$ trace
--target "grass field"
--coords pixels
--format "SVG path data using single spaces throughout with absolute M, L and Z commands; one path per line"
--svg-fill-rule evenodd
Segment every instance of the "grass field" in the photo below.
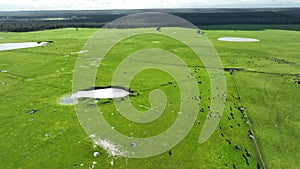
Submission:
M 236 71 L 231 75 L 226 72 L 227 82 L 227 97 L 226 108 L 218 128 L 207 142 L 200 145 L 197 141 L 210 106 L 210 84 L 205 70 L 201 69 L 202 63 L 187 56 L 185 51 L 190 50 L 168 37 L 152 34 L 131 37 L 121 42 L 107 55 L 108 59 L 100 63 L 105 65 L 106 69 L 98 71 L 96 85 L 103 86 L 109 85 L 110 76 L 109 72 L 118 64 L 121 58 L 143 46 L 143 42 L 152 41 L 158 41 L 168 45 L 159 46 L 155 43 L 147 47 L 158 47 L 175 53 L 187 63 L 192 71 L 199 67 L 194 75 L 199 83 L 201 102 L 198 116 L 191 131 L 183 141 L 171 150 L 172 155 L 167 152 L 154 157 L 142 159 L 130 159 L 122 157 L 111 157 L 99 147 L 95 147 L 79 123 L 73 106 L 65 106 L 58 103 L 61 97 L 72 92 L 72 83 L 73 71 L 78 54 L 88 39 L 92 36 L 96 29 L 79 29 L 71 28 L 25 33 L 0 33 L 0 43 L 13 42 L 47 41 L 51 40 L 55 43 L 42 47 L 0 52 L 0 70 L 8 70 L 0 74 L 1 109 L 0 120 L 1 127 L 0 152 L 1 163 L 0 168 L 88 168 L 93 161 L 97 162 L 95 168 L 229 168 L 257 168 L 260 156 L 264 164 L 269 168 L 299 168 L 299 132 L 300 127 L 299 85 L 294 82 L 297 77 L 292 74 L 300 74 L 299 43 L 299 31 L 277 30 L 207 30 L 206 35 L 213 43 L 222 61 L 224 68 L 244 68 L 244 71 Z M 159 88 L 165 92 L 168 97 L 168 104 L 164 113 L 160 118 L 149 124 L 136 124 L 125 119 L 115 110 L 112 100 L 100 100 L 98 104 L 105 118 L 116 130 L 129 136 L 140 137 L 149 137 L 162 132 L 172 124 L 176 118 L 178 109 L 178 94 L 179 90 L 176 83 L 168 84 L 175 80 L 165 73 L 154 69 L 148 69 L 137 75 L 132 82 L 130 87 L 134 90 L 139 92 L 140 96 L 130 98 L 137 109 L 145 111 L 149 105 L 147 89 Z M 243 43 L 221 42 L 215 39 L 226 36 L 258 38 L 258 43 Z M 250 124 L 257 142 L 249 139 Z M 243 155 L 246 155 L 245 148 L 250 155 L 248 165 Z M 94 150 L 101 152 L 101 157 L 93 157 Z M 246 107 L 245 114 L 240 113 L 237 107 Z M 27 113 L 33 109 L 38 110 L 35 114 Z M 113 159 L 114 165 L 110 166 Z M 202 121 L 199 125 L 197 120 Z

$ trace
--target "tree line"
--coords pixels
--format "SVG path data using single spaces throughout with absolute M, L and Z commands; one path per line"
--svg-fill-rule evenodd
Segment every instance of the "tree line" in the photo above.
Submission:
M 300 24 L 300 8 L 284 8 L 280 9 L 166 9 L 144 10 L 113 10 L 91 11 L 38 11 L 0 12 L 0 31 L 21 32 L 52 29 L 72 27 L 79 28 L 100 28 L 105 25 L 105 24 L 123 16 L 139 12 L 163 12 L 172 14 L 187 20 L 197 26 L 208 25 L 246 24 L 259 24 L 263 25 L 270 24 L 268 25 L 277 24 Z M 144 27 L 153 26 L 145 24 Z M 126 28 L 126 25 L 122 26 Z

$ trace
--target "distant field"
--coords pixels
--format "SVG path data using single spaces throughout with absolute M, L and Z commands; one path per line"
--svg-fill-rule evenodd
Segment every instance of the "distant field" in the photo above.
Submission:
M 258 25 L 263 25 L 271 27 L 274 25 L 283 25 L 292 24 L 290 25 L 300 24 L 300 8 L 241 8 L 237 8 L 198 8 L 154 9 L 117 10 L 75 10 L 41 11 L 0 11 L 0 31 L 17 32 L 22 32 L 42 30 L 74 27 L 85 28 L 100 28 L 104 25 L 114 20 L 127 15 L 139 13 L 152 12 L 166 13 L 174 15 L 187 20 L 195 25 L 220 25 L 235 24 L 233 25 L 247 24 L 254 25 L 250 27 L 255 27 Z M 294 28 L 293 27 L 287 26 L 282 26 L 289 30 Z M 247 29 L 247 27 L 242 26 L 241 29 Z
M 11 42 L 51 41 L 55 42 L 43 47 L 0 52 L 0 69 L 9 71 L 0 73 L 1 110 L 0 117 L 1 131 L 0 148 L 1 168 L 88 168 L 94 161 L 98 162 L 94 168 L 196 168 L 257 168 L 257 164 L 261 164 L 261 159 L 268 168 L 299 168 L 299 133 L 300 125 L 299 84 L 294 83 L 298 77 L 294 74 L 300 74 L 300 48 L 299 31 L 277 30 L 244 30 L 248 27 L 240 26 L 241 30 L 207 30 L 206 35 L 214 45 L 220 57 L 225 68 L 243 68 L 243 71 L 234 71 L 232 75 L 227 71 L 227 98 L 226 107 L 221 121 L 217 129 L 209 140 L 201 145 L 197 141 L 210 106 L 210 83 L 202 63 L 193 56 L 187 54 L 190 49 L 184 46 L 179 42 L 167 37 L 153 34 L 135 36 L 126 39 L 113 48 L 102 63 L 107 68 L 98 72 L 96 85 L 103 86 L 109 85 L 110 73 L 123 57 L 130 53 L 147 45 L 148 48 L 157 47 L 170 51 L 177 55 L 189 65 L 199 83 L 201 103 L 197 120 L 201 121 L 200 125 L 196 121 L 188 136 L 179 144 L 171 150 L 171 155 L 167 152 L 155 157 L 142 159 L 112 158 L 102 149 L 94 146 L 79 123 L 73 106 L 64 106 L 57 103 L 62 96 L 72 93 L 72 79 L 74 66 L 79 52 L 85 43 L 97 29 L 79 29 L 71 28 L 22 33 L 0 33 L 0 43 Z M 140 93 L 140 97 L 132 97 L 131 100 L 138 110 L 144 110 L 149 106 L 147 89 L 159 88 L 164 91 L 172 103 L 168 105 L 163 115 L 157 120 L 147 125 L 134 123 L 123 118 L 116 110 L 111 100 L 100 100 L 98 104 L 106 120 L 122 133 L 138 137 L 148 137 L 162 132 L 173 123 L 179 106 L 178 89 L 175 83 L 169 84 L 174 79 L 161 71 L 153 69 L 149 69 L 138 74 L 131 84 L 131 88 Z M 220 37 L 246 37 L 260 39 L 255 43 L 237 43 L 216 41 Z M 257 145 L 249 137 L 249 129 L 248 117 L 253 128 L 253 134 L 257 140 Z M 244 106 L 248 118 L 237 109 Z M 93 157 L 94 150 L 101 152 L 101 157 Z M 246 148 L 251 157 L 247 157 L 249 166 L 244 157 Z M 147 41 L 159 41 L 163 46 L 153 43 L 149 45 Z M 27 113 L 33 109 L 38 110 L 35 114 Z M 162 83 L 170 85 L 159 87 Z M 111 166 L 111 160 L 114 160 L 114 166 Z M 220 25 L 212 28 L 221 29 Z

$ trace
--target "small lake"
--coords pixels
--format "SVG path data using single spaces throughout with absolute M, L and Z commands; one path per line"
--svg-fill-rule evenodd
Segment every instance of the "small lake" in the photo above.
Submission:
M 48 42 L 23 42 L 19 43 L 0 43 L 0 51 L 14 50 L 17 49 L 31 48 L 35 47 L 44 46 L 48 44 Z
M 258 39 L 250 38 L 233 37 L 223 37 L 216 39 L 220 41 L 233 42 L 259 42 L 259 41 Z
M 130 92 L 120 88 L 103 88 L 105 89 L 100 89 L 84 91 L 79 91 L 75 93 L 70 97 L 73 98 L 94 98 L 101 99 L 116 98 L 120 98 L 128 96 L 130 93 Z
M 111 87 L 107 88 L 97 89 L 93 90 L 79 91 L 71 95 L 67 95 L 61 98 L 59 102 L 64 105 L 72 105 L 77 104 L 77 99 L 82 98 L 86 98 L 103 99 L 122 98 L 130 95 L 131 93 L 131 92 L 125 89 L 121 88 L 118 88 Z

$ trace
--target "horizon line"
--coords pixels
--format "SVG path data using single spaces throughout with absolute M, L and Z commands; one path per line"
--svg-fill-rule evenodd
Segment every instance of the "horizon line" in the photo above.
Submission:
M 121 11 L 142 10 L 165 10 L 192 9 L 297 9 L 299 8 L 300 10 L 300 6 L 242 6 L 236 7 L 232 6 L 228 7 L 226 6 L 222 6 L 224 7 L 187 7 L 169 8 L 137 8 L 125 9 L 121 8 L 109 9 L 22 9 L 4 10 L 0 10 L 0 12 L 33 12 L 52 11 L 112 11 L 116 10 Z

